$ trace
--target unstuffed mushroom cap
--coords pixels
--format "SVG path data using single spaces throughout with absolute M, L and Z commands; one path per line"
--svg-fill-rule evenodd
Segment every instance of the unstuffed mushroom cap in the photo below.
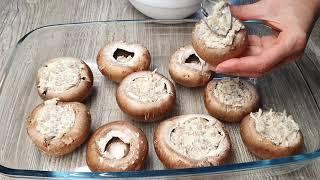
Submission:
M 121 41 L 117 41 L 119 42 L 114 42 L 107 45 L 100 50 L 97 57 L 97 62 L 98 68 L 102 74 L 110 80 L 114 81 L 118 83 L 122 81 L 126 76 L 134 72 L 141 71 L 149 69 L 151 61 L 151 57 L 149 52 L 147 48 L 139 44 L 129 43 Z M 123 58 L 132 57 L 128 60 L 120 61 L 117 59 L 120 55 Z
M 209 71 L 209 65 L 204 61 L 198 57 L 193 48 L 192 45 L 188 45 L 178 49 L 171 57 L 170 61 L 169 62 L 169 72 L 172 79 L 179 84 L 186 87 L 196 87 L 203 86 L 209 82 L 212 76 L 212 73 L 210 69 Z
M 126 121 L 115 121 L 104 125 L 97 129 L 89 140 L 86 153 L 86 160 L 87 164 L 91 171 L 98 172 L 103 172 L 132 171 L 137 171 L 143 169 L 147 158 L 148 150 L 148 144 L 147 139 L 145 135 L 142 130 L 136 127 L 130 123 Z M 118 138 L 118 143 L 124 143 L 124 140 L 121 138 L 127 138 L 129 142 L 127 142 L 128 147 L 127 151 L 125 155 L 119 159 L 113 159 L 107 156 L 104 156 L 99 148 L 98 142 L 101 138 L 106 137 L 108 133 L 112 133 L 112 131 L 119 134 L 114 133 L 113 138 Z M 107 146 L 112 140 L 110 138 L 109 142 L 105 142 Z M 107 147 L 103 150 L 106 151 Z

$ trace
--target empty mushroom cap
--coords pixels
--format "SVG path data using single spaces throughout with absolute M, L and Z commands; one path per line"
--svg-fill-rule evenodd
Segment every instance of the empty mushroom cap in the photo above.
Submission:
M 214 116 L 220 120 L 228 122 L 239 122 L 248 114 L 253 111 L 257 109 L 259 105 L 259 96 L 257 90 L 254 85 L 244 80 L 237 78 L 225 78 L 219 80 L 215 79 L 211 80 L 207 85 L 204 94 L 204 100 L 205 106 L 210 115 Z M 231 83 L 236 86 L 231 86 L 226 89 L 217 89 L 219 83 L 225 83 L 223 82 Z M 230 101 L 230 103 L 222 102 L 218 97 Z M 235 101 L 240 98 L 241 102 L 239 104 Z
M 109 79 L 116 82 L 121 82 L 123 78 L 132 73 L 135 72 L 149 69 L 151 61 L 150 53 L 146 48 L 139 44 L 128 43 L 121 41 L 117 41 L 119 42 L 114 42 L 107 45 L 100 50 L 97 57 L 97 61 L 98 67 L 102 74 L 106 76 Z
M 132 117 L 136 120 L 145 122 L 149 122 L 153 121 L 158 120 L 164 116 L 173 109 L 174 104 L 175 106 L 176 93 L 174 85 L 164 76 L 155 72 L 147 71 L 139 71 L 131 74 L 124 79 L 120 84 L 117 90 L 116 97 L 117 102 L 121 110 Z
M 191 114 L 189 115 L 184 115 L 171 118 L 160 123 L 154 133 L 154 147 L 157 155 L 163 164 L 168 168 L 185 168 L 209 166 L 217 166 L 222 164 L 227 160 L 229 155 L 230 155 L 231 145 L 229 136 L 227 132 L 223 127 L 222 123 L 213 117 L 202 114 Z
M 49 100 L 44 103 L 39 105 L 34 109 L 30 115 L 27 120 L 27 132 L 29 136 L 35 145 L 43 152 L 48 155 L 59 156 L 67 154 L 73 151 L 83 143 L 89 134 L 91 122 L 91 117 L 89 112 L 84 104 L 76 102 L 57 102 L 54 98 L 53 100 Z M 53 106 L 58 106 L 58 108 L 62 108 L 62 111 L 66 111 L 67 109 L 74 112 L 74 123 L 67 122 L 63 124 L 61 119 L 57 119 L 56 117 L 67 118 L 54 112 L 56 110 L 50 110 Z M 43 113 L 47 113 L 51 117 L 44 117 L 44 119 L 40 119 Z M 46 108 L 46 103 L 54 103 L 56 104 L 51 104 L 49 108 Z M 59 134 L 59 131 L 61 132 L 64 134 Z M 49 128 L 48 131 L 44 128 Z M 49 111 L 51 112 L 42 112 L 44 111 Z M 68 128 L 64 125 L 67 124 Z M 58 113 L 62 113 L 59 110 Z
M 50 60 L 43 65 L 38 71 L 36 83 L 37 85 L 38 93 L 42 99 L 46 100 L 54 98 L 57 98 L 61 101 L 65 101 L 69 102 L 76 101 L 80 102 L 84 100 L 89 94 L 93 85 L 93 75 L 91 70 L 87 64 L 83 61 L 79 59 L 70 57 L 59 57 Z
M 97 129 L 90 139 L 88 145 L 87 150 L 86 159 L 88 166 L 91 170 L 96 172 L 117 171 L 131 171 L 142 170 L 144 167 L 148 152 L 148 143 L 145 134 L 138 128 L 128 122 L 124 121 L 114 121 L 103 126 Z
M 204 61 L 198 57 L 193 48 L 190 44 L 186 46 L 182 47 L 175 52 L 172 56 L 169 63 L 169 72 L 171 76 L 172 79 L 176 82 L 184 86 L 189 87 L 196 87 L 205 85 L 211 78 L 212 73 L 209 69 L 209 65 Z
M 248 115 L 241 121 L 240 128 L 240 132 L 242 140 L 250 152 L 254 154 L 258 157 L 264 159 L 271 159 L 276 158 L 285 157 L 297 154 L 302 150 L 304 142 L 303 137 L 303 136 L 300 130 L 298 132 L 296 138 L 293 143 L 291 140 L 292 145 L 286 146 L 277 145 L 270 140 L 264 137 L 257 132 L 255 120 L 249 115 Z M 277 133 L 281 133 L 282 132 L 277 131 Z

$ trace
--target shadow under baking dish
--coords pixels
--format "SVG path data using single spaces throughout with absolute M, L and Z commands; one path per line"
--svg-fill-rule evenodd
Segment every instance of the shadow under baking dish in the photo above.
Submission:
M 170 78 L 167 67 L 170 56 L 180 47 L 191 43 L 191 33 L 197 19 L 173 20 L 182 23 L 174 24 L 163 24 L 166 20 L 134 20 L 88 22 L 68 24 L 50 25 L 38 28 L 28 33 L 19 41 L 12 54 L 10 62 L 5 68 L 3 84 L 0 88 L 0 124 L 1 130 L 0 143 L 0 173 L 8 176 L 37 178 L 39 177 L 84 178 L 121 177 L 157 177 L 161 176 L 172 177 L 179 176 L 186 177 L 194 176 L 219 177 L 248 176 L 259 175 L 263 176 L 287 173 L 300 167 L 320 156 L 319 146 L 320 148 L 319 136 L 320 122 L 317 118 L 320 114 L 319 109 L 308 86 L 298 66 L 294 63 L 284 67 L 271 74 L 260 79 L 253 79 L 262 98 L 261 107 L 267 109 L 272 108 L 278 111 L 286 109 L 288 113 L 293 115 L 300 127 L 305 139 L 304 153 L 286 158 L 267 160 L 259 160 L 248 152 L 241 140 L 238 124 L 225 124 L 233 143 L 232 156 L 226 165 L 214 167 L 166 170 L 156 156 L 153 146 L 153 130 L 157 123 L 144 124 L 133 122 L 146 133 L 149 144 L 149 154 L 145 171 L 133 172 L 110 172 L 106 173 L 78 172 L 86 168 L 85 155 L 86 143 L 69 155 L 59 158 L 49 157 L 42 154 L 37 150 L 28 137 L 26 131 L 26 118 L 33 108 L 42 101 L 38 95 L 35 85 L 36 74 L 39 67 L 49 59 L 61 56 L 70 56 L 82 59 L 90 66 L 94 75 L 94 90 L 89 98 L 85 102 L 90 109 L 92 116 L 92 131 L 105 123 L 116 120 L 131 120 L 118 107 L 115 98 L 116 84 L 106 79 L 98 70 L 95 59 L 98 52 L 106 43 L 119 40 L 130 42 L 141 43 L 149 49 L 152 57 L 151 71 L 155 69 L 160 73 Z M 177 104 L 170 116 L 194 113 L 207 113 L 203 103 L 203 88 L 185 88 L 176 84 L 177 94 Z M 249 21 L 245 23 L 250 34 L 265 35 L 272 33 L 271 29 L 259 22 Z M 223 75 L 219 74 L 215 77 L 220 79 Z

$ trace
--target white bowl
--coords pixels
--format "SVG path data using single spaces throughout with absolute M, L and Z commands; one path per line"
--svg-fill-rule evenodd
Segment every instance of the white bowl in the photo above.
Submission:
M 155 19 L 182 19 L 187 17 L 195 13 L 200 7 L 202 0 L 129 0 L 132 5 L 138 10 L 145 15 Z

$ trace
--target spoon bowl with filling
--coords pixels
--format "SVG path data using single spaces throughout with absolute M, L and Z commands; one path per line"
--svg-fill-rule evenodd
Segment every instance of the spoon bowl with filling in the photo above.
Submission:
M 27 132 L 29 136 L 35 145 L 43 152 L 48 155 L 55 156 L 61 156 L 72 152 L 84 142 L 89 134 L 91 122 L 91 117 L 89 112 L 84 104 L 77 102 L 60 102 L 56 99 L 46 101 L 35 108 L 30 115 L 27 120 Z
M 241 122 L 240 127 L 240 131 L 241 137 L 244 143 L 250 152 L 262 159 L 270 159 L 291 156 L 300 153 L 303 147 L 304 141 L 303 136 L 300 130 L 299 126 L 294 120 L 292 116 L 288 116 L 285 112 L 263 111 L 260 108 L 259 111 L 246 116 Z
M 220 121 L 211 116 L 202 114 L 190 114 L 188 115 L 184 115 L 171 118 L 160 123 L 154 133 L 154 147 L 157 155 L 163 164 L 168 168 L 190 168 L 194 167 L 217 166 L 224 164 L 230 156 L 231 144 L 229 136 L 227 132 Z
M 215 3 L 213 7 L 212 14 L 207 17 L 205 21 L 204 20 L 197 23 L 192 33 L 192 44 L 199 57 L 210 64 L 210 65 L 215 66 L 226 60 L 233 58 L 238 57 L 242 55 L 246 49 L 248 45 L 248 40 L 247 33 L 243 24 L 237 19 L 231 15 L 228 5 L 228 1 L 222 0 Z M 209 28 L 214 28 L 214 31 L 213 31 Z
M 142 170 L 146 161 L 148 152 L 148 144 L 147 139 L 145 135 L 140 129 L 125 121 L 114 121 L 103 126 L 97 129 L 89 140 L 87 148 L 86 159 L 87 164 L 91 171 L 98 172 L 133 171 Z
M 198 57 L 193 48 L 190 44 L 186 46 L 182 47 L 175 52 L 171 57 L 169 64 L 169 72 L 172 79 L 179 84 L 186 87 L 196 87 L 203 86 L 209 82 L 212 76 L 212 72 L 209 69 L 209 65 L 204 61 Z
M 226 77 L 221 79 L 214 79 L 209 82 L 206 87 L 204 94 L 204 100 L 205 106 L 210 115 L 214 116 L 220 120 L 227 122 L 239 122 L 248 114 L 253 111 L 257 109 L 259 105 L 259 96 L 257 90 L 254 85 L 244 80 L 237 78 Z
M 123 78 L 130 74 L 134 72 L 141 71 L 149 69 L 150 64 L 151 60 L 150 54 L 147 48 L 139 44 L 128 43 L 121 41 L 117 41 L 119 42 L 114 42 L 107 45 L 100 50 L 97 57 L 97 61 L 98 67 L 101 73 L 109 79 L 116 82 L 121 82 Z
M 42 99 L 46 100 L 54 98 L 57 98 L 61 101 L 70 101 L 68 102 L 77 101 L 82 102 L 89 94 L 91 90 L 93 83 L 93 75 L 91 70 L 87 64 L 82 60 L 70 57 L 59 57 L 50 60 L 47 62 L 38 70 L 36 83 L 37 85 L 38 93 Z
M 120 84 L 117 90 L 116 95 L 116 99 L 119 106 L 121 110 L 138 121 L 149 122 L 158 120 L 164 116 L 172 110 L 175 104 L 176 94 L 175 88 L 171 81 L 162 75 L 155 72 L 147 71 L 139 71 L 131 74 L 124 79 Z

